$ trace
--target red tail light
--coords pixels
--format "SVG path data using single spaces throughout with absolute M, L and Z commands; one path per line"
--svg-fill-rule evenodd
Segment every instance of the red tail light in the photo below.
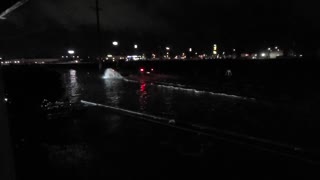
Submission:
M 140 72 L 144 72 L 144 69 L 142 68 L 141 67 Z

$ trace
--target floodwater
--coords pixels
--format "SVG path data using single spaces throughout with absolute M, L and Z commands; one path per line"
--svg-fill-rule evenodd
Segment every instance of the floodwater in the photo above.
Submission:
M 318 133 L 317 128 L 310 128 L 311 116 L 294 105 L 283 104 L 254 98 L 199 89 L 177 83 L 159 83 L 143 77 L 132 79 L 104 79 L 103 74 L 79 69 L 61 69 L 57 71 L 63 76 L 61 80 L 66 91 L 62 98 L 77 104 L 82 100 L 168 119 L 174 119 L 178 126 L 182 124 L 185 129 L 161 124 L 157 124 L 124 114 L 114 112 L 101 107 L 87 107 L 85 111 L 75 113 L 71 116 L 47 121 L 36 127 L 42 129 L 36 137 L 37 141 L 29 144 L 28 149 L 18 146 L 18 171 L 22 173 L 17 177 L 24 180 L 33 177 L 41 179 L 183 179 L 187 178 L 202 179 L 210 178 L 227 179 L 247 178 L 252 179 L 308 178 L 315 176 L 318 168 L 317 159 L 313 155 L 317 150 L 318 145 L 317 138 Z M 194 131 L 188 131 L 188 127 L 201 127 Z M 37 165 L 29 166 L 33 160 Z M 27 144 L 26 139 L 22 139 L 23 144 Z M 209 133 L 202 134 L 201 129 Z
M 305 139 L 310 139 L 314 138 L 317 131 L 310 130 L 310 126 L 315 120 L 310 112 L 305 112 L 297 105 L 292 102 L 286 104 L 258 99 L 254 97 L 249 97 L 205 90 L 195 88 L 176 83 L 160 83 L 157 81 L 151 81 L 146 78 L 142 77 L 134 79 L 104 79 L 102 74 L 78 70 L 69 69 L 62 72 L 64 85 L 66 89 L 65 97 L 72 102 L 79 102 L 82 100 L 139 112 L 176 120 L 177 121 L 190 124 L 212 127 L 227 130 L 234 131 L 241 134 L 264 138 L 299 146 L 304 146 L 304 145 L 317 147 L 319 144 L 314 142 L 310 144 L 306 143 Z

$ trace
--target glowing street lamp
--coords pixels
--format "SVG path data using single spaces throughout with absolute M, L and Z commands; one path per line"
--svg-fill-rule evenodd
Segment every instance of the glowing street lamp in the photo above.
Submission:
M 169 51 L 170 51 L 170 47 L 166 47 L 166 50 Z
M 116 41 L 115 40 L 112 44 L 115 46 L 118 46 L 120 44 Z
M 189 52 L 192 52 L 192 48 L 189 48 Z
M 134 46 L 134 49 L 138 49 L 138 45 L 136 43 Z
M 68 50 L 68 54 L 72 55 L 76 53 L 75 52 L 74 50 Z

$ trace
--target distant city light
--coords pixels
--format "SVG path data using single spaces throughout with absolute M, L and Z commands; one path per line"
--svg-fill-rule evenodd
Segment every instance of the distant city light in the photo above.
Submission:
M 61 57 L 64 58 L 64 56 Z
M 115 46 L 118 46 L 120 44 L 116 41 L 115 40 L 112 44 Z
M 169 52 L 170 48 L 171 47 L 166 47 L 166 51 L 167 49 Z
M 4 101 L 7 102 L 8 102 L 8 98 L 4 98 Z
M 129 56 L 125 57 L 127 58 L 123 57 L 124 58 L 120 57 L 120 59 L 124 59 L 137 61 L 142 59 L 142 57 L 138 55 L 131 55 Z
M 275 48 L 276 49 L 278 49 L 277 45 Z
M 138 49 L 138 45 L 136 43 L 134 46 L 134 49 Z
M 2 57 L 0 57 L 0 60 L 2 60 Z
M 79 56 L 76 57 L 79 58 Z
M 236 52 L 236 49 L 233 49 L 233 52 Z
M 262 53 L 261 55 L 262 57 L 266 57 L 266 53 Z
M 214 51 L 217 51 L 217 46 L 218 45 L 214 44 Z
M 192 48 L 189 48 L 189 52 L 192 52 Z
M 140 72 L 144 72 L 144 69 L 142 68 L 141 67 Z
M 303 57 L 302 53 L 300 56 L 301 57 Z
M 269 51 L 271 51 L 271 48 L 268 48 Z
M 68 50 L 68 54 L 72 55 L 76 53 L 75 52 L 74 50 Z

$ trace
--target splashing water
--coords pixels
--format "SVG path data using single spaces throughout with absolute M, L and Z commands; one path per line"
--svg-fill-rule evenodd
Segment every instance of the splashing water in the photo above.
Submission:
M 119 73 L 113 69 L 109 68 L 105 71 L 105 74 L 103 78 L 104 79 L 123 79 L 123 78 L 120 73 Z

